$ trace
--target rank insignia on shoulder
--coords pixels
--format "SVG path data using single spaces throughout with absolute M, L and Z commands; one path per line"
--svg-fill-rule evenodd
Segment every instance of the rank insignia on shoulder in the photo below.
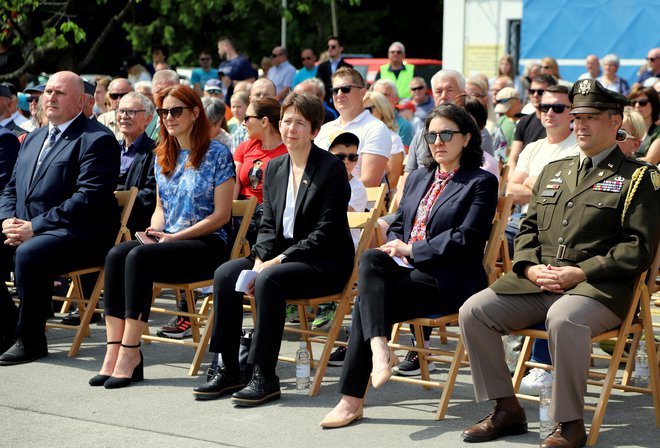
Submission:
M 651 170 L 650 173 L 651 180 L 653 184 L 655 190 L 656 190 L 660 189 L 660 172 L 659 174 L 657 170 Z

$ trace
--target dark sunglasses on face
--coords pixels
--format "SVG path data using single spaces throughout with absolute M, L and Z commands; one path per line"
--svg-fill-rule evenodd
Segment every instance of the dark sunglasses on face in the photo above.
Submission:
M 328 45 L 328 49 L 333 49 L 337 48 L 337 45 Z
M 620 128 L 617 132 L 616 137 L 616 141 L 619 142 L 625 142 L 626 140 L 631 139 L 635 140 L 637 138 L 629 134 L 624 130 Z
M 273 58 L 276 58 L 282 55 L 280 54 L 273 54 L 275 53 L 271 54 L 272 59 Z
M 26 99 L 29 103 L 36 102 L 38 101 L 39 97 L 37 96 L 29 96 L 31 97 L 27 97 Z
M 536 95 L 542 96 L 545 90 L 543 89 L 535 89 L 529 88 L 528 91 L 529 95 L 533 95 L 538 94 Z
M 649 100 L 647 99 L 642 99 L 638 100 L 631 100 L 631 106 L 635 107 L 635 106 L 639 105 L 640 107 L 644 107 L 648 105 L 649 104 Z
M 182 106 L 179 106 L 169 109 L 162 108 L 156 109 L 156 112 L 161 119 L 165 119 L 169 113 L 173 118 L 177 118 L 181 117 L 182 114 L 184 109 L 190 109 L 190 107 Z
M 541 68 L 546 70 L 551 69 L 551 66 L 547 65 L 543 66 Z
M 108 94 L 111 99 L 114 100 L 120 99 L 128 93 L 129 92 L 125 92 L 121 93 L 110 93 Z
M 437 141 L 438 137 L 442 142 L 446 143 L 451 141 L 455 133 L 461 134 L 461 131 L 446 130 L 438 132 L 429 132 L 423 135 L 425 140 L 428 144 L 433 144 Z
M 304 61 L 307 60 L 311 60 L 314 58 L 310 56 L 306 56 L 308 57 L 304 57 L 300 58 Z
M 404 53 L 400 50 L 390 50 L 389 53 L 397 54 L 401 54 Z
M 357 162 L 359 156 L 355 153 L 345 154 L 347 153 L 335 153 L 334 155 L 342 162 L 346 159 L 348 159 L 350 163 L 351 162 Z
M 345 86 L 335 87 L 331 89 L 333 94 L 334 95 L 338 95 L 340 91 L 345 94 L 351 93 L 350 92 L 352 88 L 362 88 L 362 87 L 355 85 L 343 85 Z
M 418 91 L 423 90 L 426 88 L 423 86 L 419 86 L 415 87 L 410 87 L 410 90 L 413 91 Z
M 261 117 L 249 115 L 246 114 L 244 117 L 244 122 L 246 122 L 246 123 L 251 119 L 258 119 Z
M 570 106 L 562 104 L 561 104 L 540 104 L 539 107 L 542 113 L 547 113 L 551 110 L 551 108 L 554 113 L 559 114 L 563 113 L 566 108 Z
M 653 63 L 657 58 L 658 60 L 658 57 L 651 57 L 647 58 L 648 61 L 649 62 Z

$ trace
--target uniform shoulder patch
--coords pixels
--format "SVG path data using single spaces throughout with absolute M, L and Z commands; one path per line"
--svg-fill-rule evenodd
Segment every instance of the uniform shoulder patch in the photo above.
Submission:
M 651 180 L 655 190 L 656 190 L 660 189 L 660 173 L 658 173 L 657 169 L 652 169 L 654 170 L 649 170 Z

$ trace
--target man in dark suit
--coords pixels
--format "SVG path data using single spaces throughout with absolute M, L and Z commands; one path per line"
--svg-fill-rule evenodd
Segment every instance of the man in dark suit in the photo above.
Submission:
M 0 195 L 0 214 L 4 243 L 0 249 L 0 266 L 7 267 L 14 260 L 15 282 L 21 305 L 17 314 L 15 334 L 17 341 L 0 356 L 0 365 L 9 365 L 31 362 L 48 354 L 44 326 L 50 311 L 53 281 L 57 275 L 88 266 L 102 264 L 106 253 L 114 243 L 119 228 L 119 214 L 113 192 L 117 184 L 119 169 L 118 145 L 115 139 L 81 113 L 84 99 L 83 80 L 73 72 L 57 72 L 48 80 L 44 94 L 44 110 L 50 124 L 33 132 L 25 139 L 11 179 Z M 0 283 L 0 299 L 7 308 L 13 307 L 4 283 Z
M 319 64 L 316 77 L 322 80 L 325 86 L 326 93 L 325 97 L 328 99 L 328 103 L 334 108 L 332 92 L 332 76 L 339 68 L 344 67 L 353 68 L 353 66 L 345 61 L 342 56 L 343 46 L 338 36 L 333 36 L 328 39 L 328 47 L 327 52 L 330 59 Z
M 586 441 L 583 413 L 591 351 L 591 337 L 620 325 L 628 310 L 634 293 L 636 277 L 649 267 L 658 247 L 660 220 L 660 175 L 655 167 L 624 156 L 616 144 L 616 134 L 621 125 L 623 108 L 630 101 L 622 95 L 606 89 L 596 80 L 583 80 L 575 83 L 569 93 L 576 137 L 581 154 L 549 163 L 540 173 L 533 189 L 529 209 L 515 241 L 515 254 L 512 271 L 469 299 L 460 310 L 459 324 L 470 361 L 475 393 L 477 401 L 496 400 L 495 409 L 489 416 L 462 432 L 465 441 L 483 442 L 527 431 L 526 415 L 515 396 L 500 337 L 510 331 L 545 323 L 554 372 L 549 416 L 558 423 L 540 447 L 582 447 Z
M 10 131 L 0 127 L 0 189 L 4 188 L 10 179 L 16 162 L 20 145 L 17 137 Z
M 12 114 L 9 106 L 12 100 L 12 91 L 6 84 L 0 84 L 0 128 L 6 128 L 18 137 L 28 132 L 26 130 L 18 126 L 12 119 Z

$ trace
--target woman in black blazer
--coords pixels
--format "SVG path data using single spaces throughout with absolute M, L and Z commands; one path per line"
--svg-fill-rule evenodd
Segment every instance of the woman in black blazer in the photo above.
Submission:
M 194 396 L 199 399 L 214 399 L 233 391 L 232 402 L 237 405 L 255 406 L 280 397 L 279 379 L 275 372 L 284 327 L 286 299 L 305 298 L 335 294 L 343 288 L 352 270 L 354 249 L 346 214 L 350 197 L 350 188 L 345 167 L 336 157 L 311 143 L 323 124 L 324 109 L 320 99 L 309 95 L 291 93 L 283 102 L 280 121 L 280 132 L 288 153 L 271 160 L 266 169 L 263 185 L 263 215 L 257 240 L 249 257 L 228 262 L 217 268 L 214 278 L 215 320 L 209 351 L 221 354 L 224 365 L 210 381 L 194 389 Z M 241 270 L 255 269 L 259 274 L 249 288 L 256 298 L 257 320 L 248 362 L 254 366 L 253 379 L 245 386 L 239 374 L 239 346 L 241 334 L 243 293 L 235 291 L 236 282 Z
M 497 204 L 498 182 L 494 176 L 480 168 L 483 160 L 480 134 L 473 119 L 465 110 L 451 104 L 438 107 L 427 116 L 425 140 L 429 143 L 428 162 L 409 176 L 398 211 L 388 233 L 388 242 L 379 248 L 366 251 L 360 259 L 358 286 L 360 291 L 353 312 L 351 335 L 339 387 L 342 398 L 339 403 L 319 424 L 324 427 L 340 427 L 362 418 L 362 400 L 371 374 L 373 387 L 379 387 L 389 379 L 397 359 L 388 349 L 387 340 L 393 323 L 430 314 L 456 312 L 466 299 L 487 286 L 487 278 L 481 262 Z

